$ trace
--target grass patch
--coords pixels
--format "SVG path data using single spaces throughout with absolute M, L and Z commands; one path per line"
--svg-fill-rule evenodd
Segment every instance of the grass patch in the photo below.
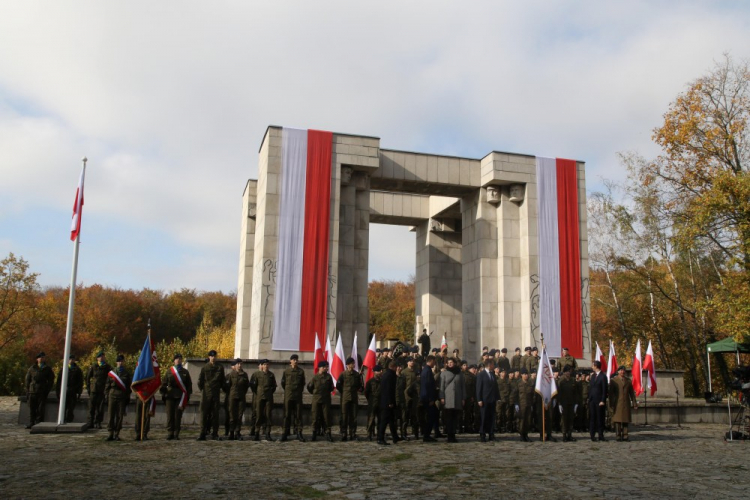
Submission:
M 410 459 L 413 455 L 410 453 L 401 453 L 381 458 L 379 461 L 384 464 L 389 463 L 393 463 L 402 461 Z

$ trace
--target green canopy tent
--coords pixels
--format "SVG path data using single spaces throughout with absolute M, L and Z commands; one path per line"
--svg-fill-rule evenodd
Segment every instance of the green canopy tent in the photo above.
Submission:
M 739 353 L 750 353 L 750 343 L 739 343 L 730 337 L 707 345 L 707 353 L 709 377 L 709 392 L 712 391 L 711 383 L 710 356 L 711 353 L 727 353 L 729 352 L 736 353 L 738 366 L 740 363 Z

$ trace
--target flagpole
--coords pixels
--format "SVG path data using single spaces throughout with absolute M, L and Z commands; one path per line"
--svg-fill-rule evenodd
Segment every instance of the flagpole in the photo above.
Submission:
M 67 386 L 69 371 L 68 362 L 71 349 L 71 345 L 72 329 L 74 313 L 75 289 L 77 273 L 80 238 L 80 231 L 78 231 L 74 245 L 74 253 L 70 289 L 68 310 L 63 365 L 60 400 L 58 415 L 58 425 L 64 425 L 65 410 L 67 395 Z M 83 161 L 82 183 L 84 183 L 87 158 L 84 156 Z M 80 222 L 81 212 L 80 202 L 77 207 L 77 212 Z M 79 192 L 79 197 L 83 194 Z

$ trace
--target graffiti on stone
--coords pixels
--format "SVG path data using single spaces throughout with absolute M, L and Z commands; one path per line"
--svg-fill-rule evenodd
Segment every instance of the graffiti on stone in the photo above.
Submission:
M 540 280 L 537 274 L 530 275 L 531 289 L 530 297 L 531 307 L 531 322 L 530 326 L 531 334 L 531 338 L 533 345 L 537 345 L 537 335 L 540 331 L 540 301 L 539 286 Z
M 271 342 L 273 331 L 273 321 L 272 310 L 269 312 L 269 308 L 273 302 L 273 295 L 275 291 L 277 268 L 277 260 L 265 259 L 263 263 L 262 272 L 262 293 L 263 315 L 262 313 L 263 322 L 261 326 L 261 342 Z

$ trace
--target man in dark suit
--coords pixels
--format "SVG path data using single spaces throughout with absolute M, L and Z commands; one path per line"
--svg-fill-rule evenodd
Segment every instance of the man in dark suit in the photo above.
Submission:
M 423 442 L 433 442 L 436 440 L 430 434 L 437 421 L 437 409 L 436 405 L 437 395 L 436 382 L 432 371 L 435 364 L 435 356 L 429 355 L 426 359 L 425 365 L 420 376 L 420 402 L 426 415 L 423 431 Z
M 601 370 L 601 362 L 597 360 L 593 362 L 593 368 L 594 372 L 591 376 L 589 389 L 588 400 L 590 415 L 590 432 L 591 440 L 597 442 L 597 432 L 599 441 L 606 441 L 603 435 L 606 411 L 606 404 L 608 385 L 607 377 Z
M 391 360 L 381 376 L 380 387 L 379 416 L 377 442 L 380 445 L 389 445 L 385 440 L 386 425 L 390 427 L 391 434 L 394 444 L 401 440 L 398 436 L 394 416 L 394 409 L 396 405 L 396 386 L 397 378 L 395 372 L 396 362 Z
M 481 417 L 480 438 L 480 442 L 486 442 L 488 434 L 490 442 L 494 440 L 494 431 L 493 426 L 496 415 L 496 404 L 499 399 L 499 391 L 496 379 L 493 372 L 494 368 L 494 362 L 489 358 L 484 364 L 484 368 L 481 372 L 477 374 L 476 387 L 476 393 L 477 403 L 480 408 Z

